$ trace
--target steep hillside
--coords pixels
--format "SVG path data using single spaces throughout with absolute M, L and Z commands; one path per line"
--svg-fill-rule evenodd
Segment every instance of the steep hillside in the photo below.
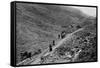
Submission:
M 48 48 L 50 42 L 51 44 L 52 40 L 55 40 L 55 42 L 58 38 L 58 34 L 62 32 L 62 31 L 66 31 L 66 34 L 70 33 L 80 28 L 82 28 L 86 26 L 94 23 L 93 20 L 94 22 L 94 20 L 89 18 L 82 14 L 82 12 L 78 10 L 77 9 L 73 10 L 68 7 L 66 7 L 66 10 L 64 6 L 51 5 L 35 4 L 33 4 L 17 3 L 16 8 L 17 14 L 16 12 L 17 16 L 16 18 L 17 24 L 17 28 L 16 26 L 17 30 L 17 63 L 23 60 L 20 59 L 21 57 L 20 53 L 27 52 L 25 51 L 31 52 L 33 53 L 39 49 L 42 51 L 43 51 L 47 48 Z

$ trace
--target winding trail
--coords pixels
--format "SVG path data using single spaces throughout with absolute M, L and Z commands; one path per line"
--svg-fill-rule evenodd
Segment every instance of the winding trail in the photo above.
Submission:
M 49 48 L 45 49 L 42 53 L 35 57 L 32 57 L 32 59 L 30 61 L 29 58 L 17 64 L 18 65 L 25 65 L 29 64 L 27 65 L 32 64 L 38 64 L 38 62 L 42 59 L 40 59 L 42 56 L 50 54 L 54 52 L 56 48 L 57 48 L 70 39 L 71 39 L 73 34 L 79 31 L 83 30 L 83 28 L 81 28 L 69 34 L 67 34 L 65 38 L 57 42 L 57 46 L 56 44 L 53 48 L 53 51 L 51 52 L 49 52 Z M 74 60 L 74 59 L 73 58 L 73 60 Z

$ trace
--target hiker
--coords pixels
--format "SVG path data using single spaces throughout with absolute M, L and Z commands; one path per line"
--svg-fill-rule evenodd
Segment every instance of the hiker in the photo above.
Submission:
M 27 58 L 30 58 L 31 60 L 32 55 L 31 51 L 30 53 L 29 51 Z
M 52 45 L 50 43 L 49 48 L 50 53 L 52 50 Z
M 64 31 L 62 31 L 61 36 L 62 40 L 66 35 L 66 32 Z
M 53 40 L 52 45 L 55 46 L 55 40 Z
M 41 57 L 41 61 L 44 61 L 44 59 L 45 58 Z
M 38 51 L 39 54 L 42 52 L 40 48 Z
M 58 38 L 59 40 L 61 35 L 59 34 L 58 34 Z
M 41 58 L 41 62 L 39 63 L 45 63 L 45 59 L 43 55 Z
M 29 53 L 25 52 L 24 53 L 20 53 L 21 55 L 21 60 L 23 60 L 27 58 L 27 54 Z

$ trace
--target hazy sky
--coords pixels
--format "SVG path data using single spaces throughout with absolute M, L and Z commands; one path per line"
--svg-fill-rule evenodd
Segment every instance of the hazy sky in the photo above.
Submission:
M 76 8 L 80 10 L 84 13 L 88 15 L 96 17 L 96 8 L 92 7 L 74 7 L 72 8 Z

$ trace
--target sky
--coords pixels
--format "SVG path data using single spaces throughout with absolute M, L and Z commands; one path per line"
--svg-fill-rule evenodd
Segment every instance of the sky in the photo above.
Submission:
M 80 10 L 84 13 L 90 16 L 96 17 L 96 8 L 94 7 L 77 7 L 71 6 L 74 8 L 76 8 Z

